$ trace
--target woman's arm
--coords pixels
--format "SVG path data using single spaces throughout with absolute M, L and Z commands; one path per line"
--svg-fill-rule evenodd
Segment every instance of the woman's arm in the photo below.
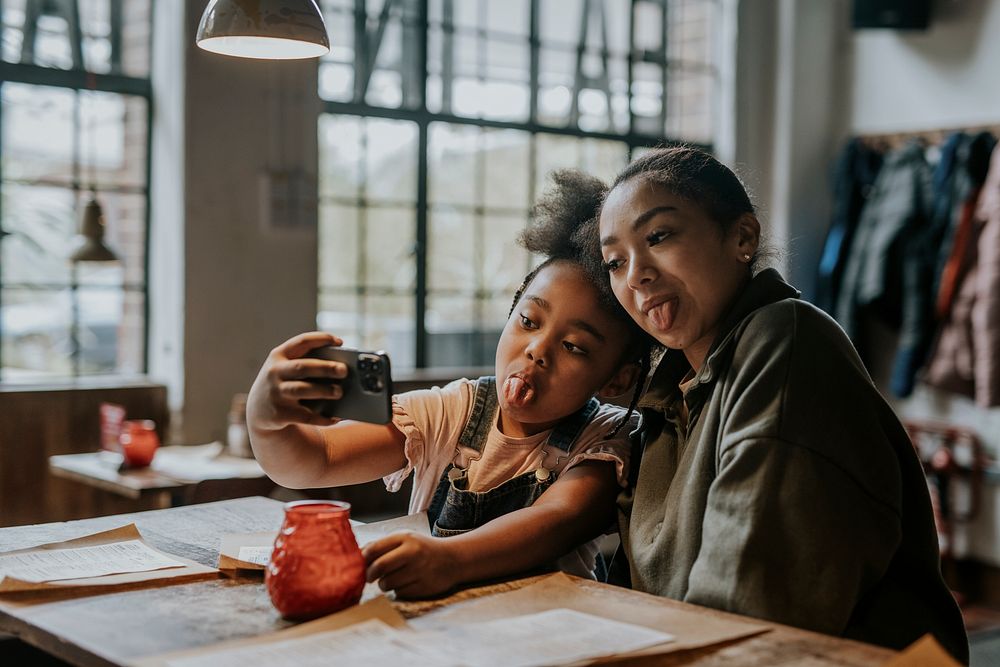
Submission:
M 364 552 L 368 566 L 368 581 L 380 580 L 382 590 L 394 589 L 399 597 L 422 597 L 441 593 L 459 584 L 513 574 L 552 562 L 578 546 L 602 534 L 614 520 L 616 497 L 619 491 L 614 463 L 602 461 L 586 461 L 562 473 L 556 482 L 529 507 L 509 513 L 465 534 L 447 538 L 432 538 L 409 533 L 391 535 L 366 546 Z
M 252 448 L 257 459 L 269 477 L 279 484 L 291 488 L 310 488 L 351 484 L 371 481 L 405 466 L 404 435 L 392 425 L 374 425 L 345 420 L 340 422 L 322 417 L 301 405 L 301 399 L 339 399 L 342 394 L 341 386 L 310 382 L 306 378 L 328 378 L 336 380 L 346 377 L 347 370 L 343 363 L 303 357 L 311 350 L 326 345 L 340 345 L 343 341 L 329 334 L 314 332 L 295 336 L 272 350 L 254 382 L 248 397 L 247 418 Z

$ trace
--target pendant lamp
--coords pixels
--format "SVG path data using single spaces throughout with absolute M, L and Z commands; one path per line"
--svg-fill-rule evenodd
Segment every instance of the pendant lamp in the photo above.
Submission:
M 96 194 L 92 193 L 90 201 L 86 205 L 76 246 L 69 256 L 71 262 L 109 262 L 119 260 L 118 256 L 104 242 L 105 224 L 101 207 L 96 198 Z
M 329 41 L 322 13 L 314 0 L 210 0 L 204 11 L 197 31 L 196 42 L 199 47 L 210 52 L 240 57 L 279 60 L 313 58 L 329 53 Z

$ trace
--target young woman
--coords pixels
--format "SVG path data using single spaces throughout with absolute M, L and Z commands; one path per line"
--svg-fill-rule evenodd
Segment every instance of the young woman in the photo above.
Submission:
M 936 535 L 924 474 L 904 429 L 877 390 L 845 334 L 831 318 L 808 303 L 771 268 L 755 274 L 761 228 L 743 185 L 730 170 L 704 152 L 688 148 L 652 150 L 628 166 L 613 183 L 596 223 L 588 231 L 593 259 L 604 263 L 611 289 L 630 316 L 666 349 L 641 400 L 643 450 L 635 488 L 626 490 L 619 499 L 620 529 L 633 587 L 650 593 L 900 649 L 930 631 L 960 660 L 968 661 L 968 646 L 961 615 L 941 576 Z

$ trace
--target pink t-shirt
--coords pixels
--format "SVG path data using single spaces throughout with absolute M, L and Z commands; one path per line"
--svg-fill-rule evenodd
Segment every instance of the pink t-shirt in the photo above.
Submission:
M 393 423 L 405 436 L 406 467 L 385 477 L 384 481 L 389 491 L 397 491 L 408 475 L 413 471 L 414 481 L 409 508 L 411 514 L 427 510 L 444 469 L 453 461 L 457 467 L 468 467 L 469 490 L 487 491 L 520 474 L 544 467 L 558 474 L 585 460 L 601 460 L 615 463 L 619 484 L 626 485 L 630 448 L 627 434 L 636 427 L 636 417 L 620 429 L 613 439 L 604 439 L 624 413 L 621 407 L 603 404 L 567 452 L 545 444 L 551 430 L 524 438 L 506 436 L 493 424 L 481 454 L 470 448 L 459 447 L 457 443 L 472 410 L 476 387 L 476 381 L 461 378 L 441 388 L 414 391 L 396 395 L 393 402 Z M 597 548 L 596 542 L 589 542 L 559 561 L 560 569 L 582 576 L 591 577 Z

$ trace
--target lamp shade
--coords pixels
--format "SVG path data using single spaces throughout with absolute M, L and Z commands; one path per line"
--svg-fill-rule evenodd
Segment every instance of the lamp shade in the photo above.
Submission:
M 117 261 L 118 257 L 104 242 L 104 222 L 102 210 L 96 198 L 92 197 L 86 206 L 81 226 L 81 233 L 77 238 L 77 242 L 69 258 L 71 262 L 104 262 Z
M 329 41 L 322 13 L 314 0 L 210 0 L 204 11 L 197 32 L 196 43 L 201 49 L 220 54 L 250 58 L 285 60 L 317 57 L 329 52 Z

